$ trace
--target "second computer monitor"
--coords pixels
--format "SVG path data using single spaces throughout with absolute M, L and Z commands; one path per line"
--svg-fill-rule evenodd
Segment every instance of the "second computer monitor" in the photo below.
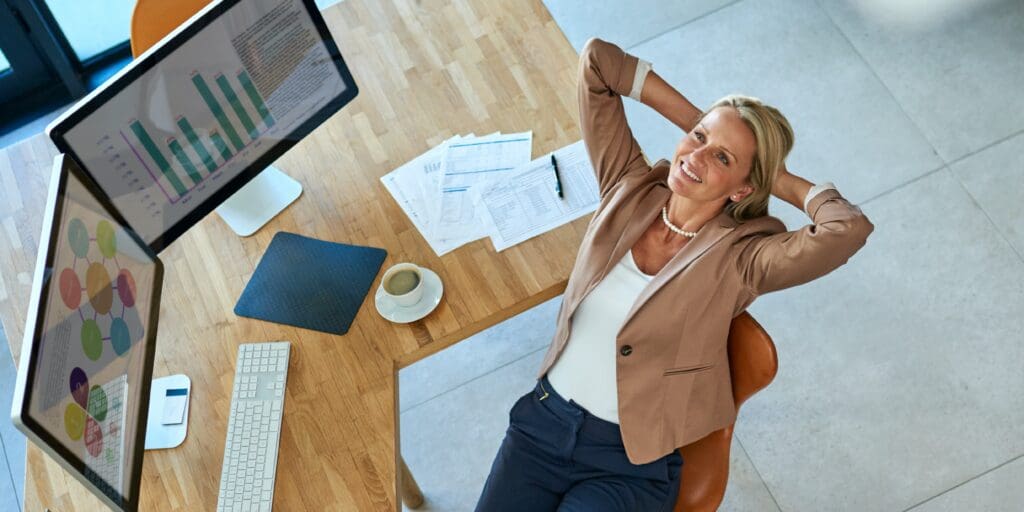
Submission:
M 112 202 L 118 215 L 155 251 L 160 251 L 229 197 L 302 138 L 357 95 L 356 86 L 313 0 L 227 0 L 211 4 L 50 125 L 48 132 L 59 149 L 73 157 Z
M 162 277 L 162 264 L 138 237 L 114 219 L 108 206 L 70 159 L 63 155 L 56 158 L 45 217 L 13 403 L 12 418 L 20 430 L 111 507 L 120 510 L 137 510 Z

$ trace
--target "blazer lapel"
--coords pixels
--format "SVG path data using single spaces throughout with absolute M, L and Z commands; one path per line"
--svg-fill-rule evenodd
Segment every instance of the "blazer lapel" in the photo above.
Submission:
M 622 329 L 630 322 L 640 308 L 667 283 L 734 229 L 738 224 L 729 214 L 724 211 L 703 225 L 698 231 L 696 236 L 681 249 L 651 281 L 641 292 L 628 313 L 622 325 Z M 625 254 L 624 250 L 619 257 Z
M 637 241 L 657 215 L 660 215 L 660 209 L 668 200 L 671 194 L 667 187 L 655 186 L 648 194 L 645 199 L 641 201 L 626 220 L 627 224 L 624 228 L 597 281 L 603 280 L 614 266 Z
M 611 270 L 633 246 L 646 229 L 661 214 L 661 209 L 668 201 L 672 193 L 665 183 L 669 166 L 655 166 L 651 172 L 656 173 L 645 196 L 621 222 L 625 223 L 613 249 L 600 273 L 592 277 L 590 284 L 566 310 L 569 319 L 579 304 L 599 282 L 603 280 Z M 626 317 L 623 327 L 630 321 L 638 310 L 663 286 L 738 225 L 733 218 L 724 211 L 715 218 L 709 221 L 698 231 L 697 235 L 681 249 L 643 290 Z
M 610 273 L 612 268 L 621 260 L 627 250 L 631 249 L 650 223 L 660 214 L 660 209 L 669 199 L 671 192 L 667 187 L 656 182 L 652 182 L 649 189 L 643 199 L 637 203 L 627 215 L 617 216 L 616 229 L 622 224 L 619 236 L 604 265 L 597 274 L 591 276 L 590 282 L 586 289 L 571 303 L 568 312 L 569 319 L 578 306 L 597 285 Z

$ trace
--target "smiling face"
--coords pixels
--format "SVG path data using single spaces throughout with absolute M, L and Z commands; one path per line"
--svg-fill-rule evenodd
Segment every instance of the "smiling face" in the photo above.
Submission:
M 678 142 L 668 179 L 668 185 L 673 193 L 701 202 L 720 202 L 724 205 L 731 196 L 735 196 L 737 201 L 754 191 L 747 181 L 756 149 L 756 140 L 753 133 L 733 107 L 718 107 L 707 113 L 699 124 Z M 699 182 L 689 178 L 684 170 L 696 175 Z

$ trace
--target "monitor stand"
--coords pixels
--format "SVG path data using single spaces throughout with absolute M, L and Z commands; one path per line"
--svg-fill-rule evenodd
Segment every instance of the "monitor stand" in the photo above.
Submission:
M 298 198 L 302 192 L 302 186 L 298 181 L 290 177 L 274 166 L 268 166 L 218 207 L 216 211 L 235 233 L 244 237 L 250 236 Z
M 179 446 L 186 437 L 191 396 L 191 381 L 185 374 L 178 374 L 152 380 L 151 387 L 144 448 L 150 450 L 173 448 Z M 168 400 L 179 400 L 184 392 L 185 402 L 180 422 L 171 424 L 165 424 L 165 408 Z

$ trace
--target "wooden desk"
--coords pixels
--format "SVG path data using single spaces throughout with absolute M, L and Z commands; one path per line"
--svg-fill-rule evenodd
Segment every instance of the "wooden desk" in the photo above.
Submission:
M 534 156 L 579 140 L 575 83 L 577 55 L 539 0 L 496 1 L 492 0 L 346 0 L 324 14 L 360 89 L 360 96 L 280 159 L 277 165 L 305 185 L 304 195 L 256 235 L 240 239 L 216 216 L 207 217 L 160 256 L 166 266 L 154 375 L 184 372 L 194 380 L 189 436 L 180 448 L 146 453 L 141 493 L 143 510 L 214 510 L 216 503 L 237 344 L 255 341 L 290 340 L 293 344 L 275 494 L 277 510 L 398 510 L 398 369 L 437 352 L 473 334 L 562 293 L 587 222 L 585 218 L 496 255 L 488 240 L 478 241 L 438 259 L 380 183 L 379 177 L 456 133 L 534 130 Z M 235 316 L 232 309 L 274 233 L 284 230 L 333 241 L 386 248 L 385 266 L 408 260 L 435 270 L 445 282 L 445 299 L 427 319 L 408 325 L 394 325 L 377 316 L 370 292 L 347 335 L 335 336 Z M 19 354 L 51 163 L 56 151 L 42 134 L 0 153 L 0 314 L 16 360 Z M 98 510 L 101 504 L 38 449 L 29 444 L 24 510 Z

